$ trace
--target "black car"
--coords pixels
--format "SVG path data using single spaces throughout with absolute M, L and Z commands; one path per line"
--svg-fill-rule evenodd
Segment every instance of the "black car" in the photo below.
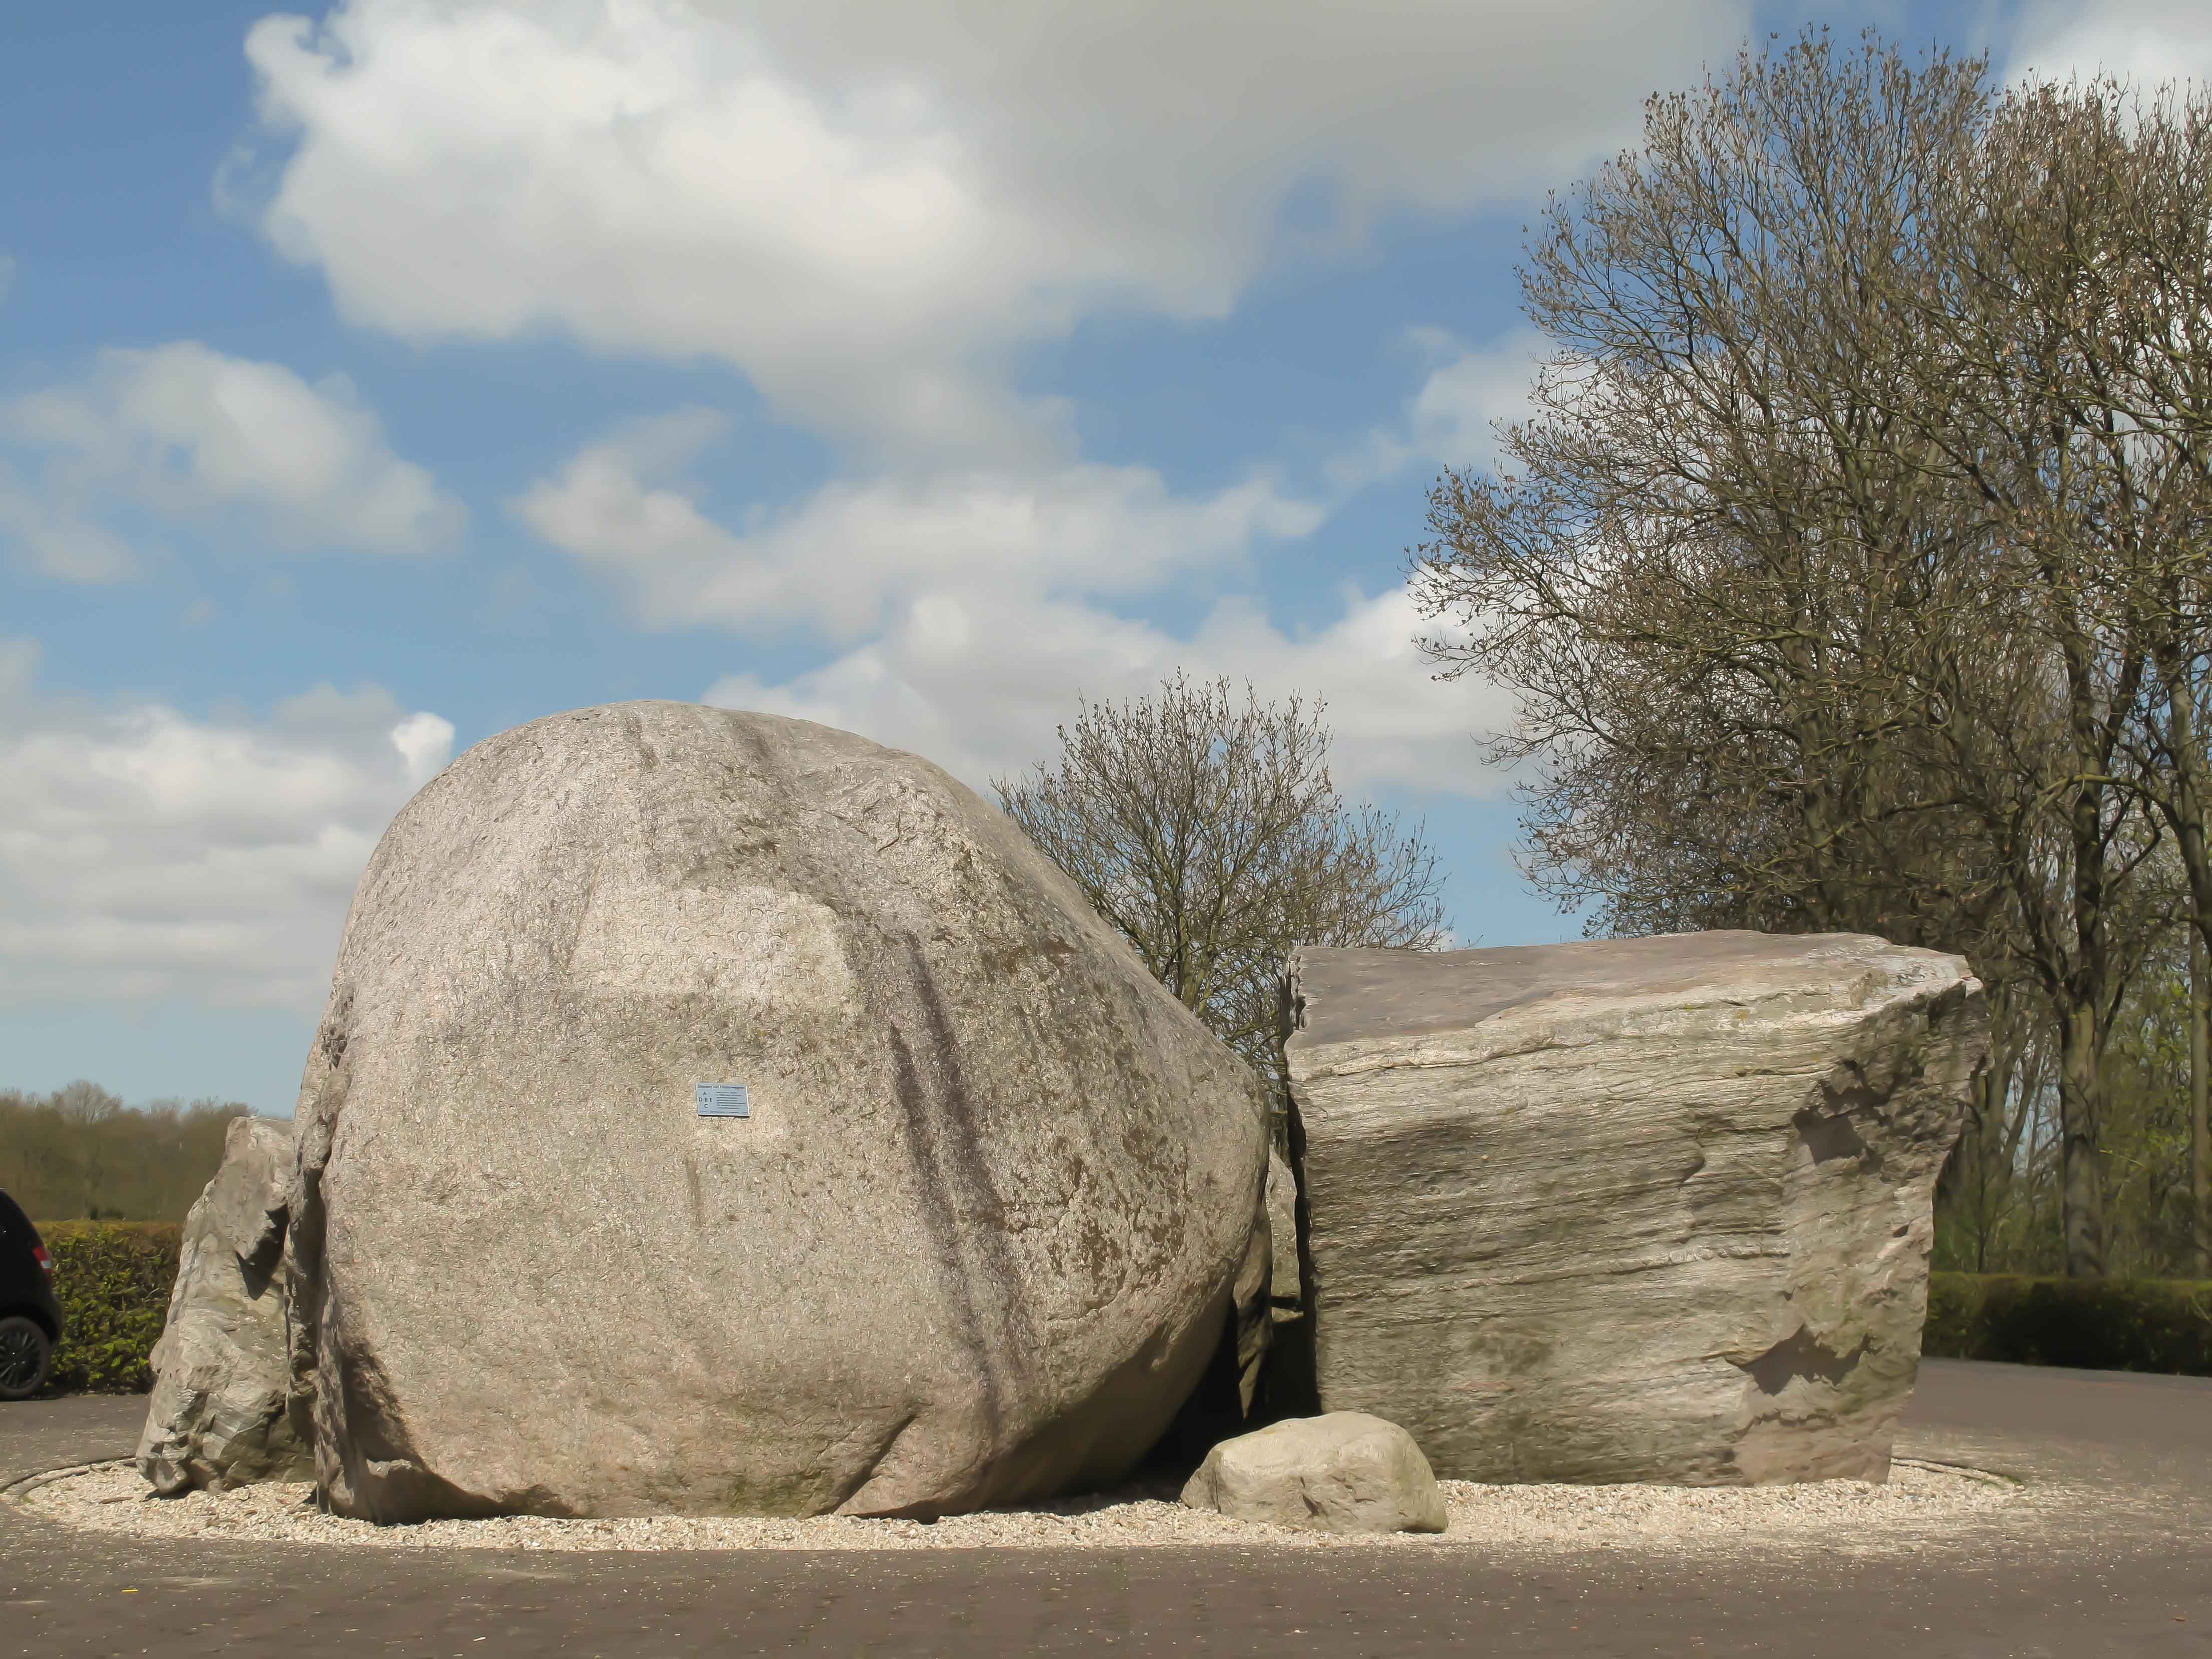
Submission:
M 3 1192 L 0 1192 L 0 1400 L 22 1400 L 36 1391 L 46 1379 L 53 1344 L 59 1340 L 64 1317 L 52 1285 L 53 1261 L 35 1229 L 17 1204 Z

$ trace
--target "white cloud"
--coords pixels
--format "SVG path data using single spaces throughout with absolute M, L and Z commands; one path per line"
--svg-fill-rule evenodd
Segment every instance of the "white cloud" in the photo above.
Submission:
M 1411 340 L 1431 365 L 1423 384 L 1395 426 L 1377 428 L 1333 464 L 1332 479 L 1347 491 L 1391 476 L 1416 463 L 1490 469 L 1500 462 L 1495 428 L 1530 416 L 1529 392 L 1549 343 L 1538 331 L 1524 327 L 1509 331 L 1480 347 L 1468 348 L 1443 330 L 1413 330 Z
M 1055 753 L 1054 729 L 1075 716 L 1078 693 L 1094 701 L 1151 694 L 1171 671 L 1252 681 L 1263 697 L 1322 695 L 1335 738 L 1331 766 L 1340 786 L 1356 791 L 1386 786 L 1476 796 L 1497 793 L 1502 781 L 1480 765 L 1473 734 L 1487 732 L 1510 716 L 1509 700 L 1487 686 L 1437 686 L 1410 641 L 1419 627 L 1409 597 L 1396 588 L 1370 598 L 1347 588 L 1341 617 L 1317 634 L 1286 635 L 1246 600 L 1223 601 L 1187 641 L 1154 625 L 1072 600 L 1045 601 L 986 591 L 922 595 L 906 606 L 882 636 L 784 684 L 769 684 L 745 672 L 726 676 L 707 692 L 705 702 L 812 719 L 927 756 L 978 788 Z
M 196 720 L 157 702 L 110 708 L 37 696 L 35 644 L 0 640 L 0 1003 L 91 1000 L 143 1003 L 173 1000 L 223 1006 L 320 1007 L 347 904 L 368 854 L 392 815 L 449 757 L 454 729 L 434 714 L 408 713 L 373 686 L 343 694 L 324 686 L 279 704 L 269 719 Z
M 1347 591 L 1336 621 L 1308 635 L 1285 633 L 1249 598 L 1276 547 L 1312 535 L 1330 508 L 1262 469 L 1215 491 L 1178 494 L 1152 468 L 1082 462 L 1049 401 L 1018 398 L 1006 368 L 1012 350 L 1115 307 L 1192 319 L 1223 313 L 1269 264 L 1358 249 L 1376 220 L 1514 200 L 1632 135 L 1645 91 L 1689 79 L 1741 38 L 1750 12 L 1736 0 L 1587 1 L 1544 9 L 1461 0 L 1401 0 L 1351 10 L 1318 0 L 1085 7 L 689 0 L 352 0 L 322 24 L 270 18 L 248 40 L 277 155 L 253 211 L 285 254 L 323 270 L 343 314 L 414 340 L 562 331 L 603 349 L 720 358 L 744 370 L 780 415 L 843 444 L 848 470 L 799 503 L 715 507 L 694 479 L 722 418 L 696 409 L 629 425 L 580 450 L 512 503 L 534 534 L 621 585 L 648 624 L 829 640 L 836 659 L 779 684 L 736 674 L 714 688 L 716 699 L 808 714 L 917 748 L 977 781 L 1045 754 L 1074 696 L 1144 694 L 1175 666 L 1328 697 L 1347 781 L 1483 793 L 1493 787 L 1469 738 L 1504 716 L 1492 693 L 1430 685 L 1405 594 Z M 1485 459 L 1491 419 L 1518 412 L 1533 366 L 1518 333 L 1474 348 L 1425 335 L 1428 380 L 1401 419 L 1335 471 L 1334 495 L 1419 461 Z M 1173 629 L 1129 614 L 1212 602 L 1201 622 Z
M 560 328 L 603 349 L 721 357 L 742 368 L 784 416 L 896 455 L 1036 465 L 1048 451 L 1051 406 L 1020 406 L 1004 376 L 1004 353 L 1103 307 L 1134 307 L 1188 318 L 1222 313 L 1261 267 L 1291 250 L 1346 250 L 1382 216 L 1453 212 L 1518 196 L 1632 135 L 1644 93 L 1689 79 L 1748 27 L 1745 0 L 1566 0 L 1545 7 L 1464 0 L 1226 0 L 1196 7 L 1157 0 L 1090 6 L 810 0 L 350 0 L 319 27 L 295 16 L 267 18 L 249 34 L 268 139 L 284 147 L 272 186 L 253 209 L 281 251 L 323 270 L 343 314 L 414 339 Z
M 2212 81 L 2212 14 L 2197 0 L 2048 0 L 2026 9 L 2016 24 L 2007 76 L 2015 81 L 2028 74 L 2059 78 L 2106 71 L 2131 79 L 2147 89 L 2184 80 Z
M 465 516 L 459 503 L 439 491 L 429 471 L 391 453 L 378 421 L 342 374 L 310 385 L 285 366 L 225 356 L 194 341 L 180 341 L 149 349 L 106 349 L 82 380 L 0 404 L 0 434 L 25 458 L 31 477 L 0 465 L 0 532 L 35 568 L 70 579 L 106 581 L 129 573 L 137 559 L 111 520 L 118 512 L 149 512 L 156 520 L 240 532 L 281 549 L 343 548 L 383 552 L 420 552 L 451 542 Z
M 24 480 L 0 458 L 0 549 L 8 550 L 15 563 L 46 575 L 79 582 L 111 582 L 130 576 L 141 567 L 139 554 L 124 537 L 83 515 L 82 501 L 58 501 L 54 490 Z
M 1138 595 L 1177 580 L 1243 562 L 1255 538 L 1303 537 L 1321 521 L 1323 507 L 1285 495 L 1270 479 L 1255 477 L 1202 499 L 1175 497 L 1150 468 L 1073 465 L 1028 475 L 984 471 L 832 482 L 794 512 L 737 533 L 705 515 L 686 489 L 663 480 L 715 426 L 708 411 L 693 410 L 639 425 L 580 452 L 552 481 L 539 481 L 514 504 L 519 515 L 541 538 L 635 586 L 645 619 L 656 624 L 714 623 L 757 635 L 804 621 L 830 639 L 848 642 L 880 628 L 896 603 L 933 592 Z
M 1538 359 L 1552 348 L 1545 337 L 1532 328 L 1513 330 L 1480 348 L 1465 349 L 1443 334 L 1432 334 L 1425 343 L 1442 359 L 1430 374 L 1409 410 L 1410 445 L 1418 456 L 1456 467 L 1495 465 L 1498 459 L 1495 427 L 1528 417 L 1529 393 L 1538 371 Z
M 1251 679 L 1271 696 L 1297 690 L 1329 701 L 1344 780 L 1480 795 L 1497 787 L 1469 737 L 1504 718 L 1506 702 L 1486 690 L 1436 687 L 1411 641 L 1419 624 L 1401 589 L 1370 597 L 1347 586 L 1338 621 L 1310 635 L 1285 635 L 1247 595 L 1218 599 L 1187 639 L 1110 608 L 1206 583 L 1216 591 L 1249 590 L 1268 544 L 1310 536 L 1328 509 L 1256 477 L 1203 497 L 1176 496 L 1149 468 L 1072 465 L 1024 474 L 963 472 L 833 482 L 791 514 L 733 530 L 706 514 L 680 471 L 722 423 L 711 411 L 690 410 L 634 425 L 583 450 L 514 504 L 536 534 L 628 588 L 653 626 L 718 625 L 754 638 L 782 639 L 798 624 L 846 647 L 833 661 L 781 684 L 734 673 L 713 686 L 708 701 L 819 719 L 926 754 L 976 784 L 1046 755 L 1077 694 L 1115 698 L 1148 693 L 1172 670 Z M 1375 441 L 1396 447 L 1395 466 L 1415 454 L 1456 456 L 1502 380 L 1510 345 L 1449 357 L 1409 405 L 1407 433 Z

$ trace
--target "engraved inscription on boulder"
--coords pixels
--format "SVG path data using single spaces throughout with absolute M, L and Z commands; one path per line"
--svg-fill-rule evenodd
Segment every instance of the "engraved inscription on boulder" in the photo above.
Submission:
M 749 1090 L 745 1085 L 713 1084 L 702 1083 L 696 1085 L 698 1115 L 704 1117 L 746 1117 L 750 1115 Z

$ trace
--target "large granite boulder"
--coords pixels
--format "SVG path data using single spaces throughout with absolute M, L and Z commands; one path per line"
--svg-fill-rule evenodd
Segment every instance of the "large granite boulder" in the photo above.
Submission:
M 1372 1415 L 1340 1411 L 1313 1418 L 1287 1419 L 1215 1445 L 1182 1491 L 1182 1504 L 1252 1522 L 1335 1533 L 1445 1532 L 1447 1508 L 1430 1465 L 1405 1429 Z
M 151 1355 L 155 1382 L 137 1455 L 139 1470 L 165 1496 L 196 1487 L 216 1490 L 258 1481 L 310 1479 L 314 1465 L 305 1424 L 288 1413 L 287 1271 L 281 1257 L 295 1155 L 292 1123 L 242 1117 L 228 1125 L 223 1162 L 184 1224 L 179 1267 L 164 1330 Z
M 1982 990 L 1960 958 L 1850 935 L 1790 937 L 1719 932 L 1610 942 L 1433 953 L 1306 949 L 1293 961 L 1287 1060 L 1301 1129 L 1319 1398 L 1324 1409 L 1369 1411 L 1406 1425 L 1444 1476 L 1480 1480 L 1729 1484 L 1886 1476 L 1893 1429 L 1917 1372 L 1932 1234 L 1931 1194 L 1987 1043 Z
M 1159 1435 L 1212 1358 L 1250 1240 L 1266 1173 L 1265 1100 L 1255 1076 L 1178 1004 L 1006 817 L 931 763 L 799 720 L 641 702 L 563 714 L 499 735 L 462 756 L 399 813 L 360 882 L 301 1097 L 300 1174 L 291 1233 L 302 1389 L 312 1389 L 319 1479 L 333 1510 L 385 1521 L 494 1512 L 937 1515 L 1117 1481 Z

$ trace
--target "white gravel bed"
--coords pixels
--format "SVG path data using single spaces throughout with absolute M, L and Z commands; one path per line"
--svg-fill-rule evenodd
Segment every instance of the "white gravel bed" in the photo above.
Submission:
M 580 1520 L 520 1516 L 385 1527 L 319 1513 L 307 1484 L 271 1484 L 161 1499 L 127 1462 L 101 1464 L 15 1494 L 24 1509 L 68 1525 L 146 1538 L 508 1550 L 774 1549 L 811 1551 L 947 1548 L 1148 1547 L 1233 1545 L 1322 1549 L 1560 1548 L 1691 1549 L 1736 1547 L 1759 1539 L 1820 1541 L 1850 1552 L 1907 1547 L 2023 1500 L 2021 1487 L 1998 1476 L 1899 1460 L 1887 1485 L 1844 1481 L 1747 1489 L 1655 1486 L 1492 1486 L 1443 1480 L 1450 1524 L 1443 1535 L 1340 1536 L 1243 1522 L 1127 1492 L 923 1522 L 860 1518 L 656 1517 Z

